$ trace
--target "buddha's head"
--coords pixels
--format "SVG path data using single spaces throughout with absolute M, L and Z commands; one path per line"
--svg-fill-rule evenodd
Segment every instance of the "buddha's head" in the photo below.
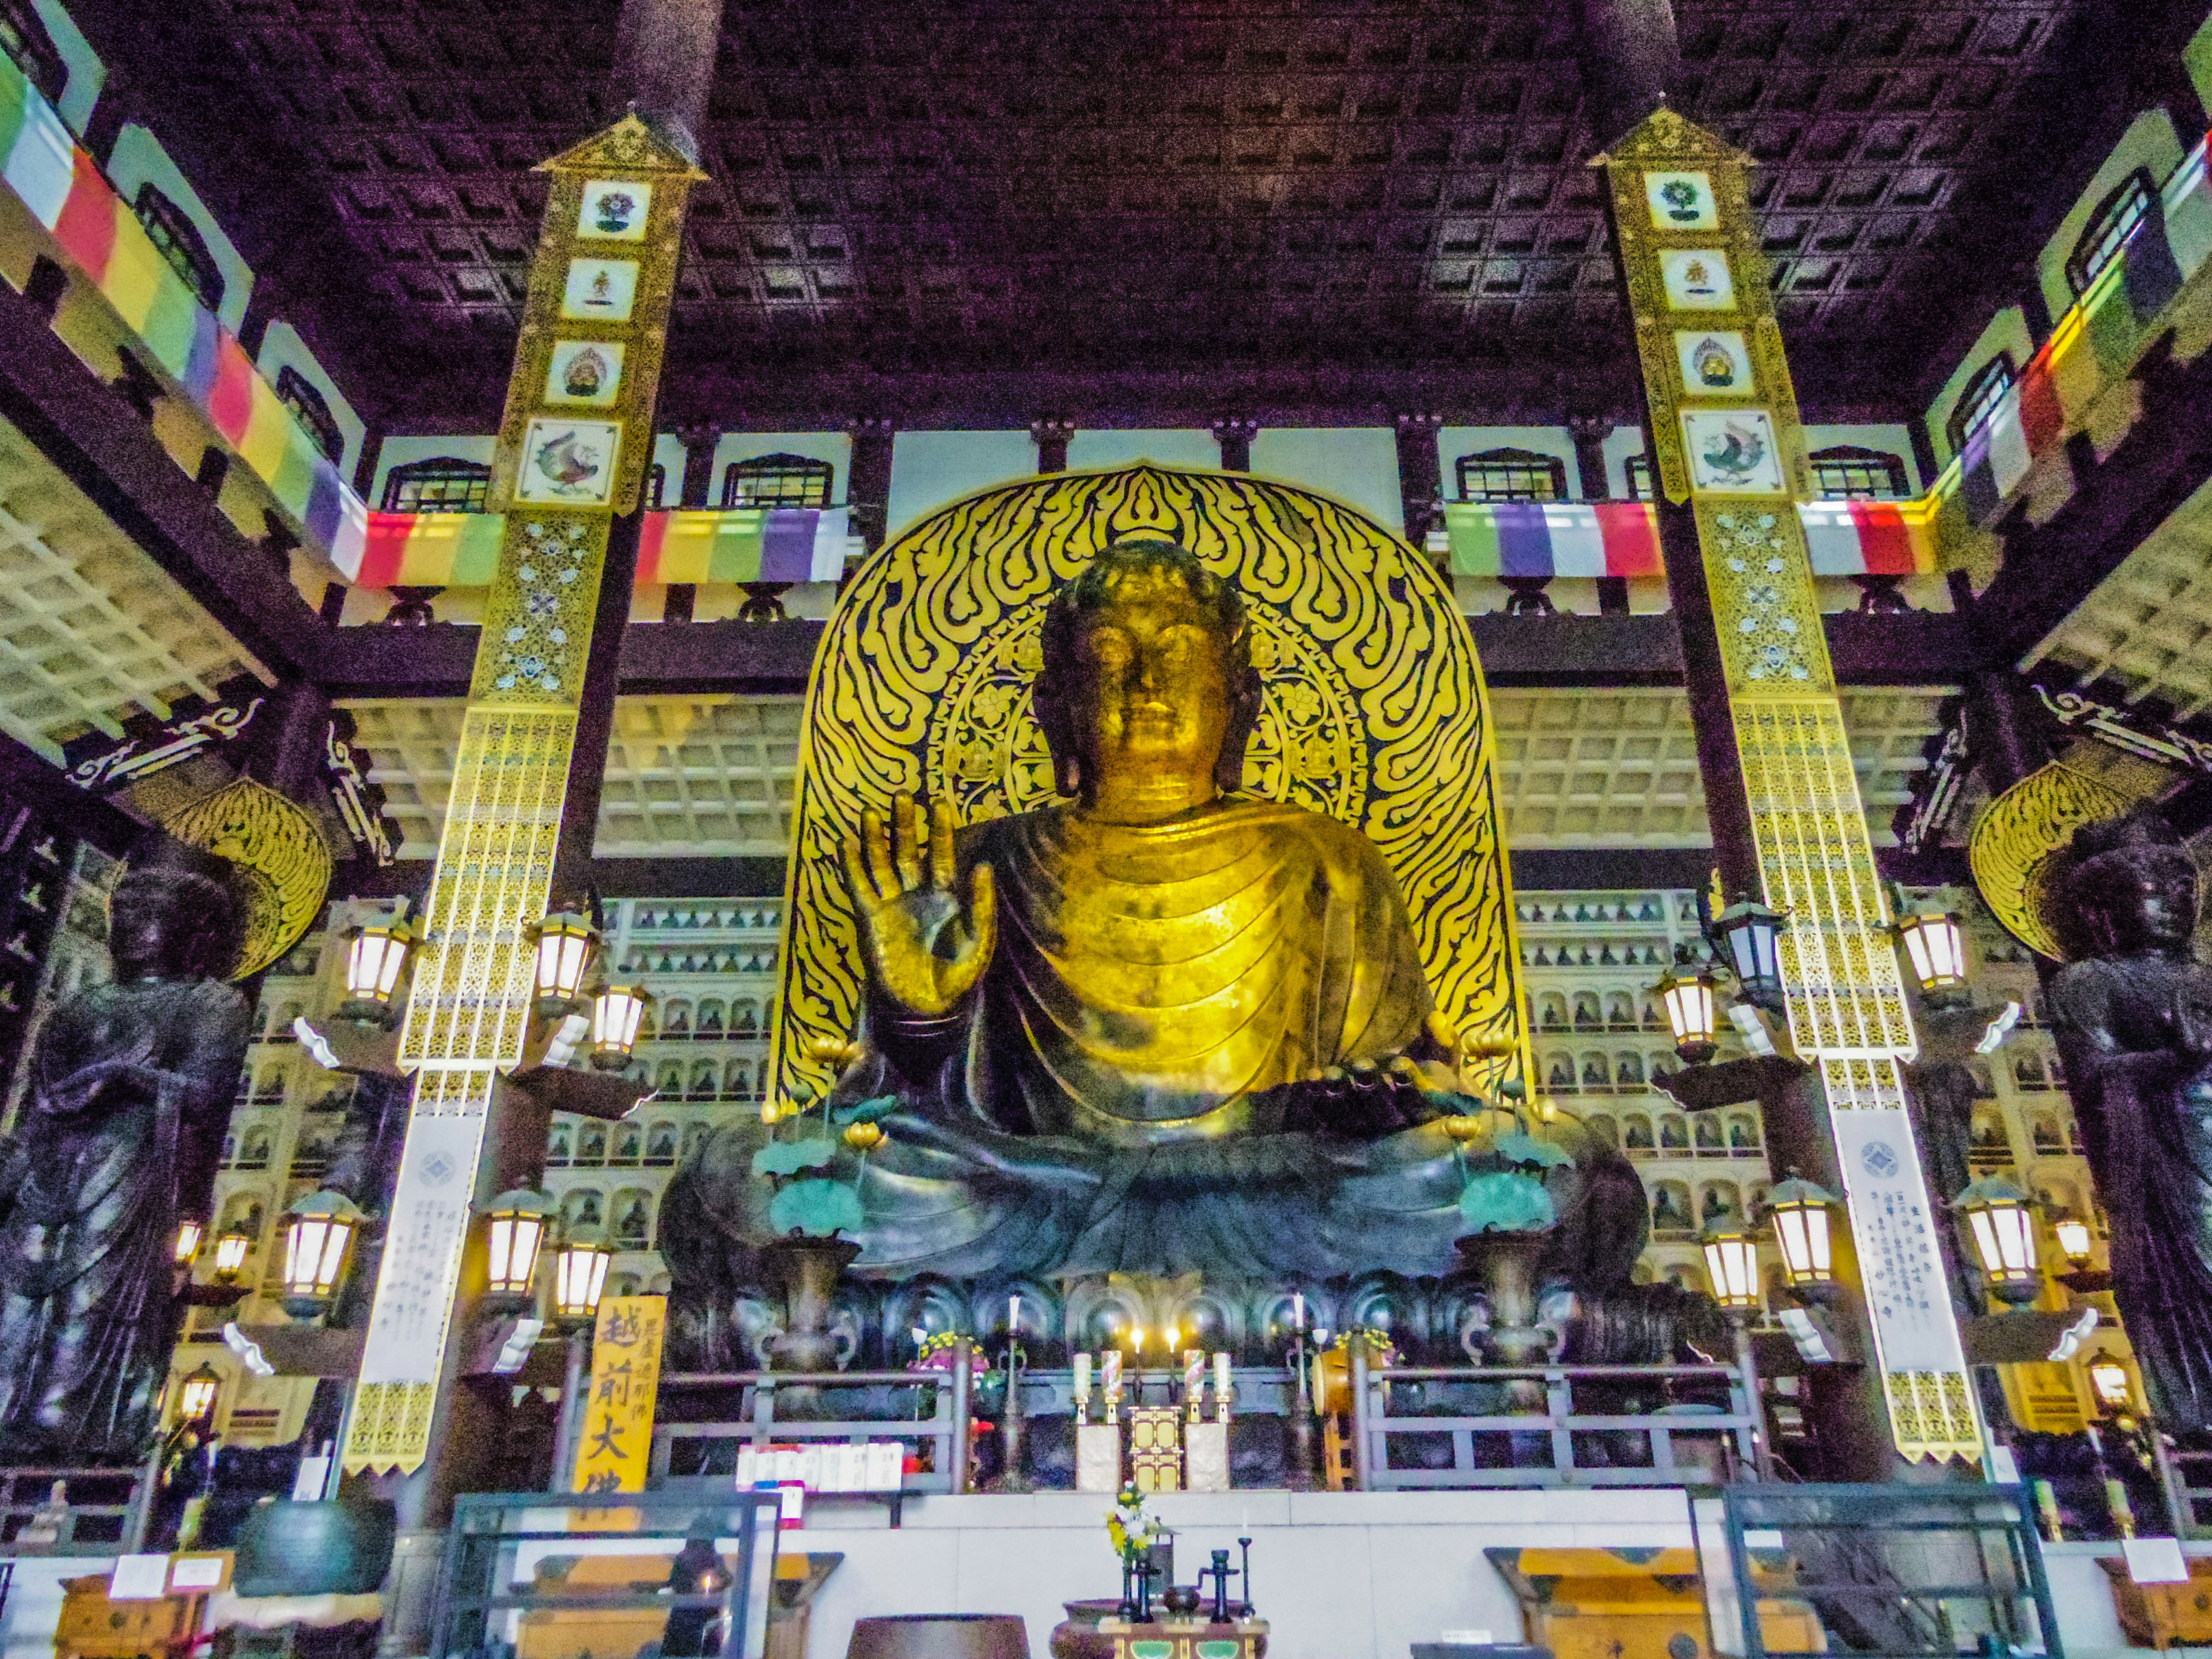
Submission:
M 2086 825 L 2075 832 L 2069 849 L 2075 865 L 2065 884 L 2069 948 L 2079 953 L 2108 957 L 2149 952 L 2185 952 L 2197 929 L 2199 876 L 2194 859 L 2171 828 L 2154 814 L 2141 813 L 2123 819 Z
M 1248 621 L 1235 586 L 1206 570 L 1190 550 L 1164 539 L 1128 539 L 1112 544 L 1054 596 L 1047 612 L 1033 704 L 1052 752 L 1058 789 L 1090 805 L 1130 785 L 1188 786 L 1195 805 L 1240 787 L 1245 745 L 1260 708 L 1260 681 L 1252 664 Z
M 244 938 L 245 910 L 228 867 L 218 858 L 171 843 L 133 856 L 109 900 L 109 949 L 116 980 L 125 984 L 147 980 L 187 981 L 228 977 L 237 967 Z

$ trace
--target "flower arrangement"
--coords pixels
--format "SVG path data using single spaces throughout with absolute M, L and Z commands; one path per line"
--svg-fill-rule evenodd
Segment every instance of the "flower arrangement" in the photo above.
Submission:
M 954 1350 L 957 1337 L 954 1332 L 939 1332 L 926 1338 L 908 1368 L 912 1370 L 930 1370 L 949 1372 L 954 1364 Z M 970 1347 L 970 1364 L 972 1377 L 980 1381 L 988 1370 L 988 1361 L 980 1347 Z
M 1125 1484 L 1116 1497 L 1116 1509 L 1106 1516 L 1109 1539 L 1126 1567 L 1132 1567 L 1159 1540 L 1163 1529 L 1158 1517 L 1144 1514 L 1145 1495 L 1132 1484 Z
M 890 1095 L 842 1104 L 818 1099 L 803 1083 L 782 1103 L 772 1103 L 763 1110 L 774 1138 L 777 1123 L 788 1119 L 799 1126 L 789 1139 L 773 1139 L 752 1156 L 752 1172 L 770 1181 L 775 1189 L 768 1214 L 777 1235 L 827 1238 L 860 1231 L 865 1221 L 859 1191 L 867 1155 L 888 1138 L 879 1121 L 896 1109 L 896 1098 Z M 850 1044 L 817 1044 L 842 1058 L 858 1052 Z M 805 1119 L 817 1103 L 823 1109 L 811 1133 Z
M 1357 1326 L 1339 1333 L 1330 1345 L 1331 1351 L 1346 1354 L 1348 1364 L 1351 1346 L 1356 1342 L 1366 1346 L 1368 1364 L 1377 1369 L 1397 1365 L 1401 1356 L 1387 1330 L 1376 1326 Z

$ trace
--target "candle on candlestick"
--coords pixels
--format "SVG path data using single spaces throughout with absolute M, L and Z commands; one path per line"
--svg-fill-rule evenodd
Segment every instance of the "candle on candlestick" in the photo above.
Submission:
M 1302 1333 L 1305 1328 L 1305 1307 L 1302 1291 L 1294 1291 L 1292 1302 L 1293 1324 L 1294 1330 Z
M 1213 1356 L 1217 1415 L 1219 1420 L 1227 1422 L 1231 1393 L 1231 1358 L 1228 1351 L 1217 1351 Z
M 1201 1350 L 1193 1349 L 1184 1352 L 1184 1376 L 1185 1401 L 1188 1420 L 1194 1422 L 1200 1420 L 1202 1411 L 1205 1355 Z
M 1122 1356 L 1118 1349 L 1108 1348 L 1102 1353 L 1102 1387 L 1109 1412 L 1117 1405 L 1121 1389 Z
M 1087 1421 L 1088 1401 L 1093 1357 L 1087 1352 L 1079 1352 L 1072 1356 L 1073 1375 L 1073 1412 L 1076 1423 L 1079 1427 Z
M 1021 1298 L 1018 1293 L 1010 1296 L 1008 1327 L 1010 1339 L 1018 1334 Z

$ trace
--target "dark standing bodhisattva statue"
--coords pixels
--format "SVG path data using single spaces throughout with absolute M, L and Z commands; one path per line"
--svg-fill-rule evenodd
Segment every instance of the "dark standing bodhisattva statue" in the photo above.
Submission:
M 2072 962 L 2055 976 L 2047 998 L 2092 1171 L 2110 1217 L 2113 1291 L 2156 1412 L 2168 1429 L 2212 1429 L 2212 969 L 2193 954 L 2200 886 L 2194 859 L 2163 821 L 2147 814 L 2078 830 L 2063 903 Z
M 182 1217 L 205 1218 L 229 1109 L 249 1037 L 247 1002 L 223 978 L 237 963 L 243 929 L 240 906 L 230 885 L 214 872 L 161 866 L 128 870 L 110 901 L 113 981 L 67 996 L 44 1025 L 33 1055 L 30 1090 L 15 1129 L 0 1146 L 0 1456 L 11 1462 L 129 1463 L 143 1458 L 156 1431 L 161 1393 L 176 1328 L 173 1245 Z

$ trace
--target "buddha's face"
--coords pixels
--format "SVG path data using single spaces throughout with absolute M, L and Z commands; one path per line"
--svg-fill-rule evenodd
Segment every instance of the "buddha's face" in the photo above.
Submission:
M 1075 637 L 1069 702 L 1086 797 L 1146 780 L 1203 780 L 1207 791 L 1227 734 L 1233 702 L 1229 652 L 1216 617 L 1199 605 L 1173 571 L 1131 572 L 1116 584 L 1112 603 L 1088 616 Z
M 2188 946 L 2197 925 L 2197 877 L 2191 855 L 2179 849 L 2158 848 L 2130 854 L 2109 854 L 2097 861 L 2084 915 L 2100 955 L 2179 951 Z

